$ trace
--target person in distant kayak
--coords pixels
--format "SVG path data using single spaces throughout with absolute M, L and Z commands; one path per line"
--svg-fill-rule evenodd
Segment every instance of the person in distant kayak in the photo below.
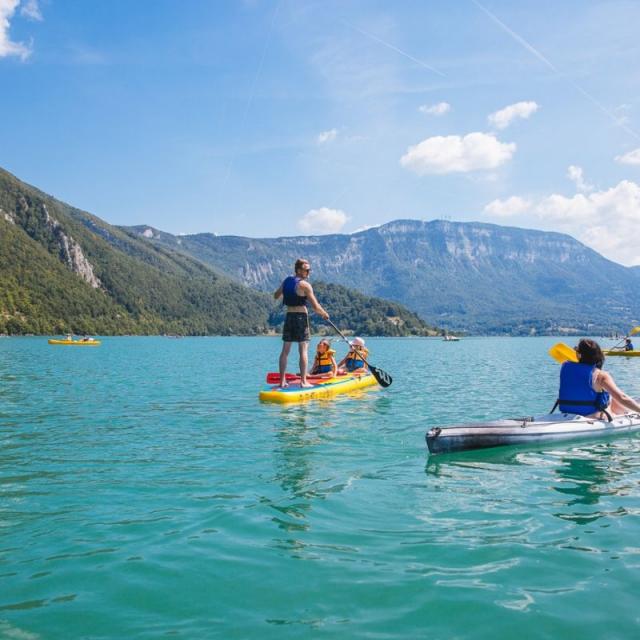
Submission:
M 350 349 L 346 356 L 341 360 L 338 366 L 339 371 L 345 371 L 351 373 L 356 372 L 358 373 L 367 371 L 367 365 L 365 360 L 368 356 L 368 350 L 365 346 L 365 341 L 359 337 L 355 337 L 350 343 Z
M 325 339 L 321 339 L 318 344 L 314 361 L 311 371 L 311 374 L 315 375 L 320 374 L 329 374 L 333 377 L 335 377 L 337 373 L 337 366 L 334 355 L 335 351 L 331 347 L 329 340 Z
M 611 374 L 602 370 L 604 362 L 604 355 L 598 343 L 589 339 L 581 339 L 575 350 L 579 360 L 577 363 L 568 361 L 564 362 L 561 367 L 559 397 L 557 404 L 562 412 L 582 415 L 602 419 L 604 413 L 610 420 L 612 415 L 625 413 L 625 409 L 640 412 L 640 404 L 618 388 Z
M 625 343 L 624 350 L 627 351 L 633 351 L 634 349 L 634 347 L 629 337 L 628 337 L 626 338 L 625 339 Z
M 294 267 L 295 275 L 287 277 L 273 294 L 275 299 L 283 298 L 283 303 L 287 308 L 283 329 L 283 345 L 279 360 L 280 387 L 284 389 L 287 385 L 285 377 L 288 357 L 293 342 L 298 342 L 300 373 L 300 387 L 307 387 L 313 386 L 307 381 L 308 349 L 310 334 L 307 305 L 311 304 L 314 311 L 324 319 L 328 319 L 329 315 L 319 303 L 315 296 L 311 285 L 307 280 L 311 270 L 309 262 L 302 258 L 297 260 Z

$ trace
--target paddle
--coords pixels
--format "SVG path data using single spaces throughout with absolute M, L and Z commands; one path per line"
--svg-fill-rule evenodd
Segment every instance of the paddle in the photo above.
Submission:
M 266 382 L 269 384 L 280 384 L 280 374 L 277 372 L 269 372 L 266 376 Z M 312 382 L 325 380 L 332 377 L 328 374 L 308 374 L 307 379 Z M 299 382 L 300 378 L 299 374 L 286 373 L 286 382 Z M 344 376 L 345 374 L 338 373 L 336 377 Z
M 610 350 L 614 350 L 619 347 L 619 345 L 623 342 L 629 337 L 636 334 L 640 333 L 640 326 L 636 326 L 629 332 L 628 336 L 626 336 L 615 345 L 614 346 L 610 348 Z
M 557 343 L 550 348 L 548 352 L 557 362 L 561 364 L 567 361 L 575 362 L 579 362 L 578 356 L 573 348 L 564 343 Z
M 369 369 L 380 386 L 384 387 L 386 388 L 392 384 L 392 377 L 386 372 L 372 365 L 360 354 L 360 358 L 367 364 Z M 326 321 L 351 348 L 352 345 L 346 337 L 328 317 Z

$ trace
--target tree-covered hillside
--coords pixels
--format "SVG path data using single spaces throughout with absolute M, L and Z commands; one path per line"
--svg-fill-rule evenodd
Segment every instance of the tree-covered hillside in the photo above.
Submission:
M 414 313 L 397 303 L 387 301 L 379 298 L 369 297 L 340 285 L 318 282 L 313 285 L 314 291 L 318 300 L 329 314 L 332 322 L 343 331 L 366 336 L 432 336 L 441 333 L 438 329 L 428 325 Z M 312 313 L 310 317 L 311 327 L 314 332 L 334 335 L 335 331 L 318 316 Z M 271 323 L 282 323 L 284 312 L 280 309 L 271 314 Z
M 165 246 L 151 243 L 137 234 L 110 225 L 96 217 L 57 200 L 0 169 L 0 334 L 51 334 L 66 333 L 111 335 L 116 334 L 253 335 L 276 330 L 279 321 L 277 307 L 270 295 L 254 290 L 221 274 L 200 260 Z M 415 316 L 398 305 L 371 299 L 341 287 L 328 287 L 323 293 L 330 311 L 343 327 L 362 334 L 401 335 L 425 335 L 429 328 Z

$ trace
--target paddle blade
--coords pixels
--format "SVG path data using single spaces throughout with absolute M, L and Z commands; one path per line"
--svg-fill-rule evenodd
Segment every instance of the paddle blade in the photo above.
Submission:
M 639 333 L 640 333 L 640 326 L 635 326 L 629 333 L 629 335 L 635 335 Z
M 386 372 L 380 369 L 369 364 L 369 369 L 380 386 L 385 387 L 383 388 L 389 387 L 392 383 L 392 377 Z
M 577 362 L 579 361 L 578 357 L 574 349 L 563 343 L 557 343 L 550 348 L 548 352 L 557 362 L 561 364 L 566 361 Z

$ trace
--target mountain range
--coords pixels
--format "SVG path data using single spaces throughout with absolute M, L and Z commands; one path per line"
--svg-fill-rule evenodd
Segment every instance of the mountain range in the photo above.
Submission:
M 57 200 L 0 169 L 0 333 L 18 334 L 25 333 L 130 334 L 249 335 L 276 331 L 282 319 L 281 309 L 269 295 L 246 286 L 186 253 L 155 243 L 128 230 L 115 227 L 88 213 Z M 333 319 L 341 328 L 364 334 L 397 335 L 427 335 L 437 333 L 416 315 L 396 303 L 369 297 L 336 284 L 326 284 L 318 287 L 325 299 L 336 301 Z
M 0 168 L 0 333 L 173 333 L 194 335 L 215 334 L 258 334 L 276 331 L 283 315 L 270 295 L 300 256 L 311 260 L 316 293 L 340 327 L 368 335 L 434 335 L 439 327 L 458 332 L 523 335 L 568 333 L 595 334 L 626 330 L 640 320 L 640 267 L 625 267 L 611 261 L 567 235 L 472 222 L 399 220 L 355 233 L 256 239 L 248 237 L 201 234 L 175 236 L 146 225 L 120 228 L 54 198 Z
M 607 259 L 568 235 L 472 222 L 397 220 L 381 226 L 350 234 L 263 238 L 199 234 L 175 236 L 145 225 L 129 227 L 129 231 L 158 247 L 171 248 L 197 259 L 229 277 L 262 291 L 273 290 L 298 257 L 304 257 L 312 263 L 314 279 L 351 286 L 364 293 L 399 302 L 417 313 L 430 324 L 471 333 L 524 335 L 570 333 L 595 334 L 616 330 L 625 331 L 640 319 L 640 267 L 623 267 Z

